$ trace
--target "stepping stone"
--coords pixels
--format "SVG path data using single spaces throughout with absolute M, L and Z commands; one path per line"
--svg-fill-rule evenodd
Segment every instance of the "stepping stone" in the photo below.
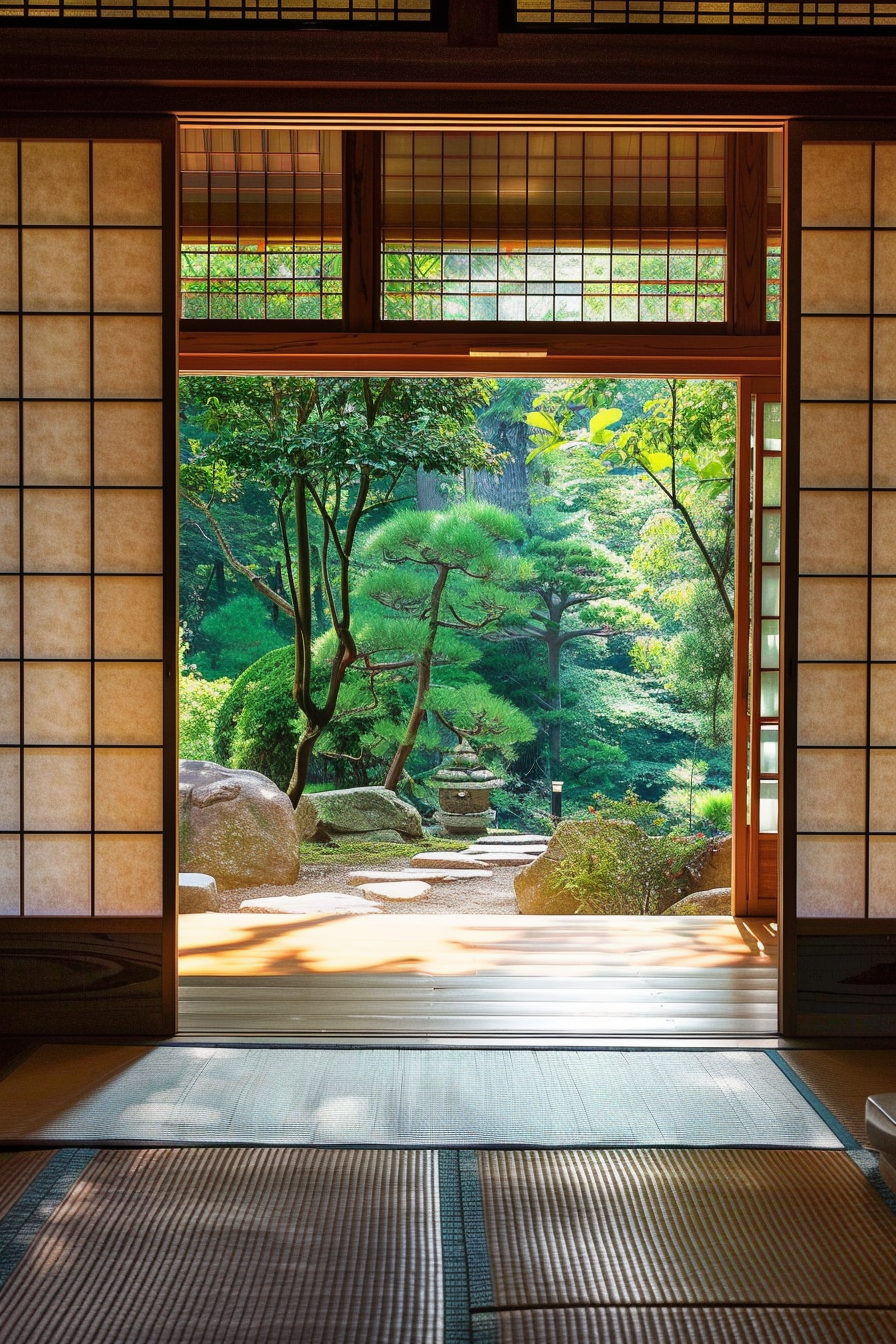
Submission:
M 424 881 L 383 881 L 363 884 L 360 889 L 366 896 L 397 901 L 409 901 L 419 899 L 426 896 L 431 889 L 431 885 Z
M 451 883 L 482 876 L 481 869 L 468 868 L 464 870 L 459 870 L 411 868 L 400 870 L 356 870 L 349 873 L 348 881 L 350 886 L 359 886 L 373 882 L 424 881 L 430 883 Z
M 538 846 L 521 846 L 517 847 L 505 846 L 495 847 L 483 844 L 471 846 L 462 853 L 474 856 L 487 856 L 508 853 L 525 855 L 530 854 L 536 856 L 545 852 L 546 847 Z
M 199 873 L 183 872 L 179 874 L 179 885 L 178 908 L 180 914 L 197 913 L 216 910 L 218 894 L 216 880 L 213 876 Z
M 505 851 L 495 851 L 485 855 L 477 856 L 482 858 L 492 867 L 526 866 L 533 862 L 539 856 L 535 854 L 516 853 Z
M 411 867 L 416 868 L 423 868 L 456 870 L 476 870 L 477 875 L 481 876 L 486 873 L 487 865 L 479 862 L 474 857 L 456 852 L 429 852 L 416 855 L 411 859 Z
M 547 846 L 550 837 L 527 834 L 517 835 L 501 834 L 493 835 L 489 834 L 481 837 L 479 842 L 490 846 L 506 844 L 518 848 L 527 848 L 532 845 Z
M 382 910 L 376 903 L 354 893 L 319 892 L 301 896 L 269 897 L 243 901 L 240 906 L 240 912 L 266 914 L 311 915 L 319 914 L 354 915 L 382 914 Z

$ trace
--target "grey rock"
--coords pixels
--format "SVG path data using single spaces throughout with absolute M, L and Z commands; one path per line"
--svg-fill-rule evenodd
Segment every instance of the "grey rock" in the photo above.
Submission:
M 406 837 L 394 830 L 382 830 L 367 832 L 360 834 L 356 837 L 359 842 L 385 843 L 398 844 L 407 843 Z M 415 836 L 414 839 L 420 838 Z
M 424 881 L 395 880 L 397 881 L 363 883 L 360 888 L 365 896 L 387 900 L 406 901 L 416 900 L 425 897 L 431 889 L 430 884 Z
M 691 875 L 689 887 L 692 892 L 714 890 L 731 886 L 732 878 L 732 836 L 720 836 L 709 841 L 703 855 L 687 867 Z
M 445 852 L 428 852 L 415 855 L 411 860 L 411 868 L 423 868 L 457 870 L 475 870 L 478 876 L 484 876 L 489 866 L 461 853 Z
M 366 915 L 383 913 L 378 905 L 355 893 L 320 892 L 299 896 L 288 896 L 260 898 L 241 902 L 240 912 L 263 914 L 306 915 L 326 914 L 335 915 Z
M 489 834 L 483 837 L 482 844 L 490 846 L 507 845 L 517 848 L 528 848 L 532 846 L 539 846 L 544 849 L 548 844 L 550 837 L 541 835 L 529 834 L 515 834 L 503 832 L 495 834 Z
M 727 886 L 689 893 L 663 910 L 662 915 L 678 916 L 715 915 L 731 915 L 731 887 Z
M 299 873 L 298 841 L 294 810 L 286 794 L 262 774 L 248 770 L 232 770 L 210 762 L 184 760 L 180 762 L 180 859 L 184 870 L 212 875 L 221 890 L 261 885 L 292 885 Z
M 418 811 L 392 791 L 380 786 L 303 794 L 296 809 L 299 834 L 303 839 L 321 841 L 348 836 L 355 836 L 360 839 L 372 835 L 382 836 L 387 832 L 395 835 L 398 841 L 420 839 L 423 834 L 421 817 Z
M 553 880 L 555 864 L 564 856 L 555 837 L 551 837 L 548 847 L 545 851 L 517 873 L 514 878 L 514 888 L 520 913 L 528 915 L 572 915 L 578 912 L 578 901 L 572 893 L 555 888 Z
M 539 857 L 538 853 L 528 853 L 516 852 L 505 849 L 496 849 L 489 851 L 465 851 L 460 857 L 483 862 L 493 867 L 520 867 L 525 866 L 533 862 Z
M 444 869 L 409 868 L 400 870 L 357 870 L 350 873 L 348 879 L 349 885 L 356 886 L 371 882 L 389 882 L 405 880 L 444 884 L 477 878 L 483 876 L 481 868 L 455 871 Z
M 200 913 L 218 910 L 218 895 L 217 884 L 214 877 L 201 873 L 179 873 L 179 888 L 178 909 L 180 914 Z

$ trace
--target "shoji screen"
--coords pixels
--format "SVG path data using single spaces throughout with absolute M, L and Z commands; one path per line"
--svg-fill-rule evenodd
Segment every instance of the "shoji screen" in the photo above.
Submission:
M 165 834 L 176 786 L 175 678 L 171 642 L 174 564 L 166 538 L 174 535 L 176 497 L 166 471 L 176 391 L 173 148 L 168 130 L 142 137 L 130 127 L 128 136 L 23 134 L 0 139 L 0 661 L 0 979 L 7 1029 L 124 1032 L 171 1029 L 163 1019 L 163 927 L 173 921 L 171 879 L 176 836 Z
M 791 949 L 797 994 L 788 1030 L 896 1033 L 896 686 L 896 146 L 877 136 L 808 128 L 791 137 L 791 238 L 789 283 L 788 408 L 785 448 L 789 460 L 785 567 L 790 576 L 784 608 L 789 710 L 787 731 L 789 786 L 785 785 L 785 887 L 789 887 L 795 923 Z

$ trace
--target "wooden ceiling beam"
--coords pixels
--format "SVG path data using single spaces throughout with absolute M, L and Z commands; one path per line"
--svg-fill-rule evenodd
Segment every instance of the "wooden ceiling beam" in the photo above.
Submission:
M 182 374 L 317 374 L 417 376 L 459 374 L 532 375 L 546 376 L 587 375 L 709 377 L 778 377 L 780 370 L 780 340 L 779 335 L 743 336 L 672 331 L 586 334 L 514 332 L 420 331 L 363 333 L 338 331 L 207 330 L 191 324 L 180 332 L 180 365 Z

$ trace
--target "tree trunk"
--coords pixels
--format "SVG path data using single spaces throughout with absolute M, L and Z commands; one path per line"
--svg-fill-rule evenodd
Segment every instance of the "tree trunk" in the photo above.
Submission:
M 484 429 L 484 437 L 500 451 L 509 453 L 509 457 L 502 463 L 500 474 L 467 470 L 465 474 L 466 497 L 492 504 L 518 516 L 526 516 L 530 511 L 530 492 L 526 459 L 532 446 L 529 436 L 529 426 L 524 422 L 501 425 L 497 433 Z
M 320 729 L 314 728 L 303 733 L 297 745 L 293 770 L 289 785 L 286 792 L 295 808 L 300 799 L 307 782 L 310 764 L 315 744 L 320 734 Z
M 416 479 L 416 489 L 417 509 L 423 511 L 443 511 L 449 503 L 449 493 L 440 489 L 443 483 L 451 483 L 452 478 L 438 473 L 427 472 L 418 467 Z
M 431 683 L 431 673 L 435 642 L 438 632 L 441 599 L 447 582 L 449 571 L 446 566 L 439 566 L 431 596 L 427 639 L 419 662 L 415 699 L 403 739 L 392 759 L 384 781 L 384 787 L 394 791 L 400 782 L 407 762 L 415 746 L 417 734 L 425 716 L 426 700 Z
M 548 661 L 549 693 L 554 713 L 558 716 L 562 708 L 562 698 L 560 682 L 560 670 L 562 645 L 554 632 L 548 629 L 545 640 L 547 649 Z M 559 778 L 561 767 L 562 730 L 559 718 L 550 724 L 549 734 L 551 778 Z

